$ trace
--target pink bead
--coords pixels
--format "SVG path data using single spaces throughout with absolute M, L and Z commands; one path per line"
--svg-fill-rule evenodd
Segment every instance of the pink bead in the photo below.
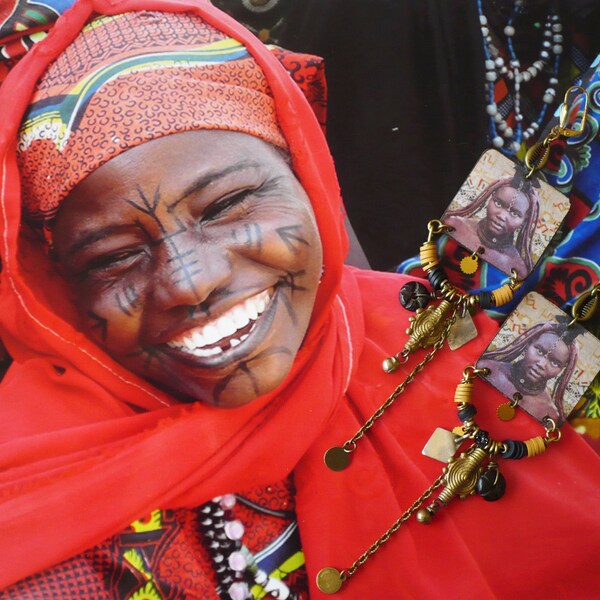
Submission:
M 223 495 L 220 499 L 220 505 L 224 510 L 228 510 L 233 508 L 236 504 L 236 500 L 235 495 L 231 494 L 225 494 L 227 495 Z
M 244 571 L 247 566 L 247 560 L 243 553 L 239 551 L 233 551 L 229 557 L 228 562 L 231 569 L 237 572 Z
M 247 584 L 244 582 L 235 582 L 229 587 L 228 592 L 232 600 L 245 600 L 249 595 L 249 590 Z
M 231 540 L 238 540 L 242 538 L 244 534 L 244 527 L 240 520 L 228 521 L 230 522 L 225 523 L 225 533 L 227 537 Z

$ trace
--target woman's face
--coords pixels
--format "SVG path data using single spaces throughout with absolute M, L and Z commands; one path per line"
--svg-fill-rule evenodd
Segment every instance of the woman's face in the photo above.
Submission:
M 569 357 L 569 348 L 555 333 L 545 333 L 541 335 L 529 345 L 522 360 L 522 372 L 528 379 L 530 384 L 537 385 L 544 383 L 558 375 L 567 364 Z
M 221 131 L 195 131 L 166 136 L 134 148 L 110 160 L 82 181 L 63 202 L 56 221 L 54 240 L 60 268 L 73 293 L 84 331 L 119 363 L 184 400 L 197 400 L 223 407 L 238 406 L 272 390 L 286 377 L 306 333 L 320 276 L 322 260 L 321 245 L 309 199 L 280 152 L 261 140 L 241 133 Z
M 488 234 L 494 237 L 512 237 L 515 232 L 524 222 L 529 206 L 529 202 L 527 196 L 520 191 L 508 186 L 505 186 L 498 189 L 491 197 L 488 202 L 485 223 Z

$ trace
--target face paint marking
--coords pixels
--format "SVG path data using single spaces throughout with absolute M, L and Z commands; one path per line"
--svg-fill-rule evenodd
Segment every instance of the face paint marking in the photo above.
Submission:
M 179 259 L 184 258 L 194 253 L 194 249 L 189 249 L 191 250 L 186 251 L 175 256 L 170 257 L 167 259 L 167 263 L 170 263 L 176 260 L 181 260 Z
M 276 229 L 276 232 L 287 247 L 293 254 L 299 254 L 301 250 L 298 245 L 301 244 L 306 246 L 310 246 L 309 242 L 303 238 L 299 236 L 296 232 L 301 229 L 301 225 L 293 225 L 289 226 L 284 226 Z
M 219 407 L 220 401 L 220 396 L 232 380 L 238 373 L 239 370 L 248 377 L 251 382 L 254 392 L 258 396 L 260 393 L 258 382 L 248 366 L 251 362 L 262 359 L 275 354 L 283 354 L 292 357 L 293 355 L 289 349 L 282 346 L 277 346 L 264 351 L 248 361 L 241 362 L 234 371 L 222 380 L 215 387 L 213 391 L 213 400 L 215 405 Z
M 295 272 L 289 272 L 284 276 L 280 276 L 279 281 L 280 287 L 290 289 L 292 293 L 295 291 L 307 291 L 307 288 L 299 285 L 297 285 L 295 281 L 296 277 L 305 275 L 306 271 L 304 270 L 300 270 Z
M 118 306 L 123 313 L 129 316 L 133 316 L 131 311 L 135 311 L 139 307 L 140 301 L 140 297 L 132 283 L 130 284 L 123 289 L 122 297 L 118 292 L 115 296 Z
M 157 215 L 157 211 L 160 200 L 160 190 L 158 186 L 155 191 L 152 202 L 151 203 L 139 185 L 136 189 L 142 201 L 143 205 L 128 199 L 125 200 L 132 206 L 150 217 L 154 220 L 162 234 L 160 238 L 152 242 L 156 245 L 168 242 L 170 249 L 174 252 L 173 256 L 168 258 L 167 262 L 171 263 L 177 261 L 179 264 L 175 267 L 171 273 L 171 278 L 181 270 L 184 276 L 173 282 L 175 286 L 185 282 L 189 287 L 199 302 L 201 298 L 195 287 L 193 276 L 201 272 L 201 268 L 191 269 L 199 260 L 185 260 L 194 254 L 194 250 L 190 249 L 182 252 L 174 239 L 187 231 L 185 225 L 174 213 L 175 208 L 187 193 L 181 198 L 167 206 L 167 212 L 172 218 L 177 228 L 174 232 L 169 233 L 162 219 Z M 142 225 L 142 229 L 149 237 L 149 235 Z
M 165 354 L 161 349 L 152 347 L 142 347 L 140 351 L 135 352 L 125 355 L 128 357 L 145 357 L 144 364 L 144 369 L 149 370 L 152 365 L 152 362 L 155 361 L 160 364 L 161 360 L 161 356 Z
M 246 248 L 252 249 L 254 245 L 259 253 L 260 253 L 262 249 L 262 232 L 259 224 L 255 223 L 251 225 L 247 223 L 244 227 L 245 233 L 246 238 L 245 243 Z
M 99 329 L 101 338 L 104 341 L 106 341 L 108 321 L 91 310 L 89 310 L 87 314 L 95 323 L 91 328 L 92 330 Z
M 298 321 L 297 316 L 294 310 L 291 300 L 287 296 L 282 293 L 277 295 L 274 300 L 275 304 L 281 301 L 284 305 L 291 320 L 293 325 L 297 327 Z

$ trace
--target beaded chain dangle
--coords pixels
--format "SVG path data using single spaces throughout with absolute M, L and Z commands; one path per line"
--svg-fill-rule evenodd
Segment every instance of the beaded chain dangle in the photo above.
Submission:
M 517 154 L 523 142 L 534 136 L 543 123 L 550 105 L 554 103 L 558 84 L 558 74 L 563 46 L 562 26 L 556 3 L 552 2 L 544 26 L 542 47 L 536 60 L 528 66 L 522 65 L 516 54 L 513 41 L 516 32 L 515 21 L 523 11 L 525 0 L 515 0 L 512 12 L 503 31 L 507 39 L 508 65 L 492 40 L 487 18 L 483 13 L 482 0 L 477 1 L 484 49 L 486 73 L 485 92 L 487 100 L 486 111 L 490 118 L 490 136 L 493 146 L 508 155 Z M 546 73 L 548 77 L 548 85 L 543 95 L 543 103 L 537 118 L 524 128 L 524 116 L 521 109 L 521 86 Z M 500 106 L 496 104 L 494 92 L 495 84 L 499 79 L 503 79 L 509 92 L 509 102 Z M 511 108 L 514 112 L 514 128 L 509 125 L 506 119 Z
M 408 310 L 415 312 L 415 316 L 409 318 L 410 327 L 405 331 L 409 336 L 402 351 L 385 359 L 382 364 L 383 371 L 393 374 L 400 366 L 408 361 L 410 356 L 419 349 L 430 349 L 424 357 L 394 390 L 386 400 L 354 435 L 341 446 L 335 446 L 329 449 L 324 456 L 325 463 L 332 471 L 341 471 L 349 466 L 352 453 L 356 451 L 358 443 L 402 393 L 405 389 L 436 355 L 450 337 L 453 328 L 458 321 L 467 319 L 479 308 L 485 309 L 506 304 L 512 300 L 515 292 L 522 284 L 514 273 L 507 283 L 492 291 L 481 291 L 476 294 L 462 293 L 451 284 L 437 254 L 437 247 L 434 237 L 449 230 L 440 220 L 434 220 L 428 223 L 429 237 L 420 248 L 420 262 L 434 291 L 430 293 L 422 283 L 410 282 L 400 290 L 400 303 Z M 431 300 L 439 300 L 440 303 L 428 305 Z
M 259 568 L 253 555 L 242 542 L 244 527 L 241 521 L 235 518 L 232 511 L 236 504 L 236 495 L 228 494 L 214 499 L 200 507 L 200 528 L 213 563 L 218 581 L 217 592 L 222 600 L 250 600 L 254 598 L 250 590 L 251 585 L 256 584 L 273 597 L 283 600 L 296 600 L 296 596 L 283 581 L 268 576 L 266 572 Z
M 345 582 L 360 568 L 414 515 L 418 523 L 429 524 L 439 510 L 448 505 L 455 497 L 466 498 L 476 493 L 489 502 L 499 500 L 504 494 L 506 482 L 498 467 L 498 459 L 517 460 L 534 457 L 543 454 L 550 444 L 561 440 L 561 433 L 552 419 L 548 418 L 544 425 L 546 433 L 524 441 L 509 439 L 501 441 L 493 440 L 487 431 L 480 428 L 475 421 L 476 409 L 472 401 L 473 382 L 476 377 L 484 375 L 486 370 L 468 366 L 463 370 L 463 376 L 456 389 L 454 400 L 456 404 L 459 419 L 463 424 L 452 433 L 447 432 L 452 438 L 451 448 L 433 457 L 447 463 L 441 474 L 432 484 L 395 522 L 389 529 L 366 550 L 350 567 L 340 570 L 333 567 L 325 567 L 317 574 L 317 585 L 323 593 L 332 594 L 340 590 Z M 472 444 L 458 456 L 453 458 L 458 445 L 469 440 Z M 428 506 L 424 507 L 425 502 L 440 488 L 444 488 Z

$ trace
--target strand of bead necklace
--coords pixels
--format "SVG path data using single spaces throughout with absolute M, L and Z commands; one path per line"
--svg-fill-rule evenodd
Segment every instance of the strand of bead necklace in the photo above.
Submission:
M 227 494 L 204 504 L 199 509 L 200 515 L 199 526 L 214 566 L 218 582 L 217 592 L 221 600 L 250 600 L 254 598 L 250 590 L 253 583 L 261 586 L 267 597 L 273 597 L 282 600 L 297 600 L 297 595 L 281 580 L 271 577 L 259 567 L 253 555 L 242 542 L 244 527 L 241 521 L 235 518 L 233 511 L 237 500 L 235 495 Z
M 549 107 L 555 101 L 563 39 L 561 23 L 556 4 L 552 3 L 549 13 L 545 21 L 542 46 L 537 59 L 525 69 L 516 54 L 513 42 L 515 31 L 515 19 L 522 11 L 525 0 L 515 0 L 512 12 L 504 29 L 507 40 L 509 60 L 507 65 L 499 50 L 493 43 L 487 19 L 483 12 L 482 0 L 477 1 L 484 50 L 486 73 L 485 92 L 487 100 L 486 111 L 490 119 L 490 137 L 493 146 L 508 155 L 514 155 L 519 151 L 522 143 L 536 134 L 544 121 Z M 548 72 L 548 86 L 544 92 L 542 106 L 537 117 L 524 130 L 524 116 L 521 109 L 521 86 L 531 81 L 544 72 Z M 503 106 L 496 105 L 494 92 L 495 84 L 500 78 L 504 78 L 509 95 L 512 96 L 512 108 L 510 101 Z M 506 120 L 511 108 L 514 112 L 514 129 Z

